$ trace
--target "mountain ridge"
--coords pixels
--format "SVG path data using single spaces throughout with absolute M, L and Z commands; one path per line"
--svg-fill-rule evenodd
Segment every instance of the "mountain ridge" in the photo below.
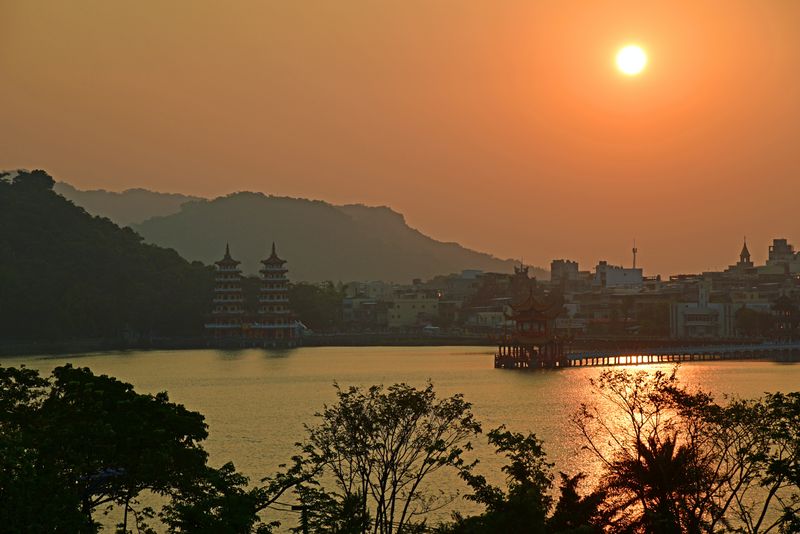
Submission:
M 242 191 L 210 199 L 172 193 L 168 194 L 136 189 L 118 193 L 97 190 L 86 193 L 66 184 L 58 191 L 91 213 L 106 216 L 120 224 L 128 224 L 149 242 L 177 250 L 184 258 L 210 263 L 219 259 L 226 243 L 230 243 L 234 254 L 242 261 L 244 272 L 256 273 L 272 241 L 277 241 L 280 252 L 290 261 L 291 276 L 295 279 L 317 281 L 381 280 L 403 282 L 471 269 L 509 273 L 517 262 L 469 249 L 457 243 L 437 240 L 408 225 L 404 215 L 388 206 L 370 206 L 358 203 L 337 205 L 321 200 L 273 195 L 261 192 Z M 160 200 L 135 217 L 133 206 L 143 198 Z M 93 207 L 102 201 L 104 193 L 116 201 L 102 206 L 103 211 Z M 547 277 L 546 270 L 532 268 L 539 277 Z M 121 217 L 114 212 L 123 205 Z
M 78 189 L 66 182 L 56 182 L 52 190 L 85 209 L 89 213 L 108 218 L 122 226 L 127 226 L 141 222 L 151 217 L 176 212 L 181 204 L 202 198 L 178 193 L 167 193 L 157 192 L 141 188 L 131 188 L 118 192 L 103 189 L 83 190 Z

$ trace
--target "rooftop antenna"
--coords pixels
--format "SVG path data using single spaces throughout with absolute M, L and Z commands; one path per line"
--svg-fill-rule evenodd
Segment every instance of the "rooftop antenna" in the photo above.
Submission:
M 638 252 L 638 248 L 636 246 L 636 241 L 634 237 L 632 252 L 633 254 L 633 268 L 636 269 L 636 257 Z

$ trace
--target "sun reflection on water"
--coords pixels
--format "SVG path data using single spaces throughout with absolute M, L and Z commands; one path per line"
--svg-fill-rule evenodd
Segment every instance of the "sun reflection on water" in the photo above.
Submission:
M 602 367 L 576 367 L 555 370 L 515 371 L 493 369 L 491 350 L 486 347 L 363 347 L 355 348 L 303 348 L 279 353 L 259 350 L 129 352 L 125 354 L 98 354 L 75 357 L 6 358 L 1 363 L 6 366 L 23 364 L 46 371 L 67 361 L 131 382 L 139 392 L 168 391 L 171 399 L 204 414 L 211 430 L 206 446 L 214 466 L 230 460 L 254 481 L 272 473 L 294 453 L 293 444 L 304 436 L 303 424 L 313 422 L 313 414 L 336 397 L 332 383 L 365 385 L 405 382 L 422 387 L 430 378 L 440 396 L 463 392 L 486 431 L 501 424 L 514 431 L 533 432 L 544 441 L 549 460 L 556 464 L 554 471 L 587 472 L 592 484 L 601 475 L 598 465 L 570 420 L 582 402 L 596 401 L 588 380 L 598 376 Z M 767 391 L 795 391 L 800 383 L 800 366 L 760 361 L 705 361 L 680 364 L 678 375 L 684 384 L 701 387 L 720 399 L 726 394 L 744 397 L 760 396 Z M 493 483 L 501 483 L 501 461 L 482 439 L 477 442 L 474 453 L 481 458 L 482 470 Z M 433 482 L 441 489 L 465 491 L 462 481 L 452 476 L 443 475 Z M 619 369 L 671 372 L 675 364 L 615 365 Z M 468 512 L 468 504 L 458 498 L 453 507 Z M 450 509 L 444 509 L 439 519 L 449 518 Z M 631 356 L 631 362 L 641 362 L 641 356 Z

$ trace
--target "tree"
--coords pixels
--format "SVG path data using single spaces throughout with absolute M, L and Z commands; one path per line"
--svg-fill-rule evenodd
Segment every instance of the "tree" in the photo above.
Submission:
M 345 532 L 373 532 L 383 534 L 412 531 L 418 518 L 452 500 L 432 493 L 426 484 L 433 473 L 444 468 L 458 468 L 463 465 L 462 452 L 472 447 L 469 440 L 481 430 L 471 411 L 471 405 L 460 395 L 438 399 L 430 382 L 424 389 L 417 389 L 406 384 L 396 384 L 389 387 L 373 386 L 366 390 L 355 386 L 345 389 L 336 386 L 338 402 L 317 414 L 318 424 L 308 427 L 308 437 L 301 445 L 301 452 L 295 459 L 294 468 L 305 473 L 297 492 L 310 517 L 321 530 Z M 343 522 L 345 515 L 352 521 Z
M 713 422 L 711 445 L 724 464 L 720 470 L 718 495 L 719 507 L 726 516 L 724 522 L 733 523 L 742 532 L 750 534 L 773 532 L 797 532 L 796 527 L 800 521 L 800 393 L 775 393 L 756 400 L 738 400 L 725 407 L 712 406 L 699 415 Z
M 270 533 L 277 523 L 263 524 L 257 514 L 269 504 L 269 497 L 264 488 L 247 489 L 248 479 L 235 471 L 234 465 L 230 462 L 218 469 L 207 468 L 206 472 L 194 484 L 181 488 L 173 494 L 172 499 L 164 508 L 160 516 L 168 528 L 168 532 L 175 533 L 188 532 L 200 534 L 243 534 L 248 533 L 265 534 Z
M 608 496 L 606 506 L 612 520 L 620 527 L 635 532 L 665 533 L 682 532 L 699 532 L 710 505 L 705 497 L 709 489 L 710 475 L 707 466 L 711 452 L 698 445 L 698 427 L 684 418 L 673 416 L 675 406 L 670 393 L 679 389 L 676 374 L 668 374 L 658 371 L 651 376 L 646 372 L 604 371 L 597 380 L 591 380 L 592 390 L 602 403 L 583 404 L 574 419 L 574 423 L 587 442 L 587 447 L 601 462 L 605 471 L 601 488 Z
M 603 509 L 603 504 L 607 498 L 607 492 L 601 488 L 583 496 L 578 492 L 578 486 L 587 478 L 583 472 L 571 477 L 561 471 L 560 496 L 554 511 L 547 524 L 550 532 L 562 534 L 600 534 L 604 532 L 605 527 L 611 523 L 611 517 Z
M 541 441 L 533 434 L 524 435 L 507 431 L 502 427 L 491 430 L 488 435 L 489 443 L 495 446 L 497 453 L 506 455 L 508 463 L 501 468 L 506 477 L 508 487 L 505 491 L 488 483 L 484 476 L 472 473 L 476 464 L 466 465 L 460 474 L 474 492 L 466 498 L 482 505 L 487 509 L 482 515 L 466 518 L 456 515 L 455 524 L 450 527 L 450 532 L 461 534 L 501 532 L 530 533 L 546 533 L 546 517 L 553 500 L 548 494 L 552 485 L 551 464 L 547 462 Z
M 35 431 L 39 436 L 38 448 L 42 455 L 56 462 L 64 479 L 80 494 L 83 512 L 88 515 L 104 504 L 115 503 L 123 507 L 126 515 L 138 495 L 146 490 L 164 495 L 204 470 L 207 454 L 198 443 L 208 437 L 203 415 L 170 402 L 166 393 L 147 395 L 135 393 L 132 385 L 106 376 L 95 376 L 88 368 L 76 368 L 68 365 L 54 369 L 51 389 L 38 412 Z
M 213 269 L 198 263 L 189 263 L 172 250 L 142 243 L 142 237 L 129 228 L 120 228 L 107 219 L 93 217 L 52 190 L 53 179 L 43 171 L 20 172 L 11 179 L 0 177 L 0 339 L 7 342 L 62 342 L 77 339 L 106 339 L 121 342 L 156 336 L 196 335 L 201 332 L 213 287 Z
M 498 454 L 503 454 L 508 462 L 501 468 L 506 477 L 506 490 L 489 484 L 483 475 L 475 474 L 477 461 L 463 467 L 461 475 L 474 492 L 465 498 L 485 506 L 485 512 L 477 516 L 465 517 L 456 512 L 453 523 L 440 526 L 439 531 L 445 534 L 479 534 L 499 532 L 526 533 L 582 534 L 600 533 L 608 523 L 609 516 L 601 510 L 606 497 L 605 491 L 596 491 L 584 496 L 579 494 L 578 486 L 586 477 L 581 473 L 571 477 L 561 472 L 560 495 L 552 515 L 548 518 L 548 513 L 554 501 L 550 493 L 553 478 L 550 472 L 553 464 L 547 462 L 542 442 L 533 434 L 513 433 L 500 427 L 488 433 L 489 443 L 494 446 Z
M 775 318 L 771 313 L 754 310 L 745 307 L 738 310 L 735 315 L 735 328 L 741 334 L 748 337 L 758 337 L 767 335 L 774 328 L 775 322 Z
M 47 393 L 49 381 L 40 377 L 37 371 L 25 368 L 13 368 L 0 367 L 0 524 L 3 530 L 10 532 L 55 532 L 59 533 L 94 532 L 94 525 L 90 519 L 80 512 L 80 498 L 66 486 L 57 466 L 43 457 L 36 448 L 39 435 L 29 431 Z
M 726 405 L 716 404 L 711 396 L 701 391 L 690 392 L 678 382 L 676 374 L 617 371 L 605 371 L 591 386 L 600 403 L 584 404 L 573 420 L 605 471 L 600 488 L 607 496 L 604 507 L 614 528 L 633 532 L 662 533 L 683 532 L 689 533 L 716 532 L 722 527 L 751 534 L 766 532 L 790 532 L 798 520 L 800 493 L 797 474 L 800 470 L 800 394 L 769 394 L 764 399 L 731 401 Z
M 66 365 L 54 369 L 50 379 L 39 378 L 38 372 L 26 369 L 0 368 L 0 405 L 3 409 L 0 421 L 0 445 L 5 453 L 2 457 L 2 486 L 4 525 L 40 521 L 44 510 L 48 523 L 57 531 L 92 532 L 97 528 L 91 517 L 98 508 L 113 504 L 123 507 L 123 531 L 127 531 L 129 512 L 136 514 L 136 498 L 143 490 L 167 495 L 175 489 L 194 482 L 196 478 L 204 473 L 207 455 L 199 443 L 207 437 L 206 426 L 202 415 L 170 402 L 166 393 L 147 395 L 136 393 L 131 385 L 106 376 L 96 376 L 91 371 Z M 4 505 L 16 502 L 13 508 Z
M 314 331 L 327 331 L 338 330 L 341 326 L 343 291 L 336 288 L 330 281 L 320 285 L 300 282 L 289 285 L 289 297 L 292 310 L 305 325 Z

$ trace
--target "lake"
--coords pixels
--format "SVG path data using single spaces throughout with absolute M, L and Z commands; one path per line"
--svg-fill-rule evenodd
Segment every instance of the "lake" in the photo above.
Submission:
M 171 399 L 205 415 L 211 432 L 205 446 L 215 467 L 232 460 L 238 469 L 255 481 L 274 472 L 280 464 L 288 461 L 294 450 L 293 445 L 304 436 L 304 424 L 314 422 L 314 413 L 335 399 L 334 381 L 343 386 L 403 383 L 421 386 L 430 379 L 440 395 L 463 393 L 486 430 L 502 424 L 515 431 L 532 431 L 545 441 L 545 449 L 556 470 L 595 472 L 595 467 L 568 421 L 581 402 L 590 400 L 588 381 L 599 374 L 603 368 L 578 367 L 555 370 L 519 371 L 493 369 L 492 349 L 485 347 L 319 347 L 284 350 L 237 350 L 135 351 L 71 356 L 9 357 L 0 359 L 1 365 L 12 366 L 23 364 L 47 374 L 54 367 L 68 362 L 132 383 L 138 392 L 168 391 Z M 678 375 L 686 384 L 699 386 L 717 396 L 725 394 L 752 397 L 775 391 L 795 391 L 800 389 L 800 365 L 759 361 L 712 361 L 682 363 Z M 475 447 L 490 480 L 499 481 L 500 462 L 483 443 Z M 636 367 L 650 371 L 670 370 L 673 364 L 650 364 Z M 457 479 L 443 477 L 436 484 L 464 489 Z M 455 507 L 467 509 L 460 499 Z

